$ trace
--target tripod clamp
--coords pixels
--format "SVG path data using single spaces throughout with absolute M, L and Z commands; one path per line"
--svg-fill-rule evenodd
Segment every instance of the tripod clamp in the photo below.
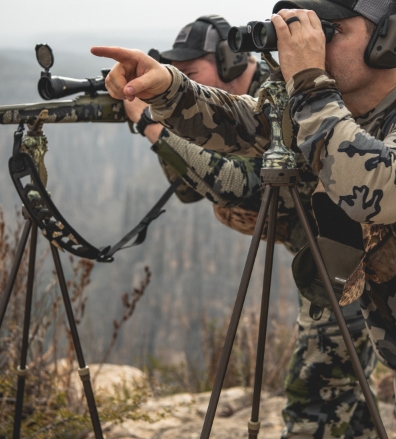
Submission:
M 271 73 L 269 81 L 265 82 L 260 90 L 259 97 L 255 111 L 257 113 L 261 112 L 264 104 L 270 102 L 269 120 L 271 128 L 271 146 L 269 150 L 264 152 L 262 169 L 296 169 L 297 166 L 294 152 L 290 149 L 291 143 L 291 136 L 285 136 L 283 135 L 286 125 L 290 134 L 291 130 L 291 121 L 288 115 L 289 109 L 288 105 L 289 99 L 286 89 L 286 84 L 281 74 L 279 65 L 272 57 L 270 53 L 263 53 L 262 57 L 267 63 L 270 69 Z M 284 139 L 284 138 L 289 137 L 289 145 L 285 146 Z
M 260 172 L 261 180 L 263 185 L 280 186 L 287 186 L 291 187 L 295 185 L 300 179 L 299 171 L 297 168 L 287 169 L 280 169 L 262 168 Z

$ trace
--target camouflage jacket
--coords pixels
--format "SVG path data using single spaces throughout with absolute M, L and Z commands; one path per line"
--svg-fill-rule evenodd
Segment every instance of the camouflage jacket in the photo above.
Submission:
M 189 202 L 194 201 L 193 197 L 203 196 L 212 202 L 216 218 L 225 225 L 241 233 L 252 235 L 257 218 L 257 214 L 261 203 L 262 185 L 260 178 L 260 172 L 262 165 L 262 157 L 243 157 L 232 154 L 221 154 L 195 145 L 171 133 L 166 131 L 166 142 L 162 140 L 164 136 L 151 147 L 166 164 L 165 171 L 168 175 L 168 180 L 173 181 L 178 176 L 182 177 L 186 184 L 178 195 L 180 199 Z M 280 190 L 277 213 L 276 242 L 285 244 L 288 250 L 295 254 L 305 243 L 304 234 L 300 226 L 296 210 L 288 189 L 283 186 Z M 311 220 L 311 225 L 315 227 L 311 210 L 310 200 L 317 184 L 317 177 L 307 164 L 303 156 L 299 153 L 297 162 L 300 172 L 301 180 L 298 184 L 300 196 L 306 212 Z M 185 186 L 195 189 L 186 192 Z M 266 239 L 266 226 L 262 238 Z
M 371 291 L 363 296 L 365 317 L 373 342 L 383 361 L 396 369 L 396 318 L 396 230 L 396 205 L 394 199 L 396 180 L 395 144 L 396 140 L 395 114 L 396 88 L 374 108 L 366 114 L 354 119 L 344 103 L 334 81 L 320 69 L 309 69 L 294 76 L 286 86 L 290 97 L 291 115 L 298 148 L 312 172 L 319 176 L 328 198 L 351 219 L 361 225 L 366 255 L 364 267 Z M 247 156 L 261 153 L 269 147 L 270 137 L 270 127 L 267 116 L 269 103 L 264 105 L 261 112 L 255 113 L 256 100 L 249 96 L 233 96 L 221 90 L 202 86 L 195 83 L 170 66 L 174 81 L 166 92 L 150 100 L 152 116 L 174 133 L 208 149 Z
M 387 110 L 396 98 L 396 90 L 392 91 L 378 106 L 367 114 L 354 120 L 344 104 L 334 81 L 330 79 L 321 70 L 311 69 L 298 74 L 287 84 L 291 107 L 291 116 L 296 128 L 297 144 L 311 168 L 319 175 L 330 198 L 353 219 L 361 223 L 389 224 L 396 222 L 396 206 L 392 199 L 396 183 L 394 175 L 396 170 L 395 151 L 396 130 L 391 129 L 383 141 L 377 139 L 381 134 L 381 122 Z M 219 152 L 230 152 L 245 156 L 262 153 L 269 146 L 270 128 L 266 114 L 269 104 L 264 106 L 262 112 L 254 113 L 256 100 L 249 96 L 234 96 L 220 90 L 195 84 L 170 65 L 174 80 L 168 91 L 150 101 L 153 117 L 175 133 L 197 144 Z
M 153 151 L 157 153 L 165 173 L 169 181 L 173 182 L 178 176 L 183 178 L 184 183 L 178 189 L 177 196 L 184 202 L 193 202 L 205 197 L 213 203 L 215 215 L 219 221 L 237 231 L 246 234 L 252 235 L 261 201 L 261 189 L 260 170 L 262 166 L 261 153 L 254 157 L 244 157 L 237 155 L 225 153 L 219 153 L 203 148 L 177 136 L 164 128 L 158 140 L 152 147 Z M 278 207 L 278 214 L 276 242 L 284 243 L 289 250 L 294 253 L 305 243 L 304 235 L 297 225 L 298 219 L 289 191 L 285 188 L 281 188 Z M 310 210 L 310 199 L 317 182 L 317 177 L 307 165 L 303 156 L 299 153 L 298 164 L 302 177 L 302 181 L 299 186 L 300 194 L 308 214 Z M 266 63 L 259 63 L 249 90 L 249 95 L 257 96 L 261 85 L 268 78 L 269 72 Z M 265 227 L 263 236 L 265 240 L 267 231 Z
M 334 80 L 330 79 L 321 70 L 310 69 L 295 76 L 288 84 L 288 92 L 291 97 L 291 116 L 298 127 L 297 140 L 298 145 L 308 162 L 318 175 L 324 186 L 326 192 L 335 204 L 341 207 L 351 218 L 360 223 L 371 224 L 390 224 L 396 222 L 396 206 L 394 201 L 396 161 L 396 128 L 387 126 L 386 137 L 382 140 L 383 121 L 394 107 L 396 99 L 396 88 L 381 101 L 378 106 L 364 115 L 354 119 L 344 104 L 340 93 L 337 89 Z
M 246 167 L 243 171 L 246 177 L 254 180 L 254 184 L 248 184 L 251 188 L 250 192 L 255 190 L 257 176 L 254 171 L 257 166 L 261 166 L 255 158 L 248 159 L 247 161 L 242 163 L 237 163 L 239 159 L 227 161 L 227 173 L 224 168 L 222 173 L 225 179 L 216 175 L 216 188 L 212 187 L 211 181 L 214 177 L 209 170 L 215 171 L 214 166 L 219 171 L 219 166 L 216 160 L 210 159 L 206 154 L 214 154 L 210 151 L 206 151 L 192 143 L 173 134 L 164 128 L 152 149 L 159 156 L 159 160 L 168 181 L 172 183 L 180 175 L 183 179 L 183 183 L 176 189 L 176 194 L 181 201 L 185 203 L 194 202 L 206 197 L 215 203 L 224 206 L 230 202 L 230 197 L 234 199 L 239 198 L 239 202 L 241 201 L 237 194 L 233 194 L 232 189 L 228 188 L 221 189 L 225 182 L 229 181 L 229 175 L 234 171 L 231 169 L 235 163 L 235 172 L 244 167 L 246 162 Z M 257 67 L 252 79 L 248 92 L 249 96 L 257 96 L 261 86 L 267 79 L 269 75 L 269 70 L 267 64 L 263 61 L 257 63 Z M 201 162 L 201 166 L 197 166 L 199 170 L 203 171 L 204 164 L 210 161 L 205 173 L 199 172 L 195 172 L 198 162 Z M 219 165 L 223 167 L 224 161 Z M 226 196 L 223 199 L 223 192 Z M 217 157 L 220 161 L 222 157 Z M 191 162 L 189 156 L 193 159 Z

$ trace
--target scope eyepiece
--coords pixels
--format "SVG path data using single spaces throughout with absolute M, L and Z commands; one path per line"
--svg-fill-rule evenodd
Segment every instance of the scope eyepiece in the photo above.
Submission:
M 277 51 L 277 37 L 275 28 L 273 24 L 269 19 L 264 21 L 253 21 L 244 26 L 239 27 L 235 26 L 231 28 L 228 34 L 228 43 L 230 48 L 234 53 L 243 52 L 249 52 L 253 51 L 257 52 L 270 51 Z M 337 25 L 321 19 L 322 28 L 326 38 L 326 43 L 330 42 L 335 32 L 336 26 Z

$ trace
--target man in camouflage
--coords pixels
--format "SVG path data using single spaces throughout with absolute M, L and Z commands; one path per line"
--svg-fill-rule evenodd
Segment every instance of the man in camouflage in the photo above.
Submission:
M 153 123 L 146 111 L 147 104 L 139 100 L 133 102 L 125 101 L 124 106 L 129 119 L 135 123 L 138 130 L 142 135 L 147 137 L 153 145 L 152 150 L 158 154 L 160 162 L 166 176 L 171 183 L 181 174 L 185 181 L 177 188 L 176 193 L 179 199 L 184 203 L 188 203 L 200 200 L 205 197 L 212 199 L 214 206 L 224 206 L 231 202 L 239 201 L 243 198 L 251 198 L 255 195 L 254 202 L 257 203 L 257 194 L 261 188 L 259 176 L 260 163 L 257 167 L 255 158 L 228 157 L 224 154 L 215 154 L 209 150 L 205 150 L 175 135 L 158 123 Z M 244 71 L 232 80 L 225 82 L 220 78 L 218 70 L 218 56 L 216 49 L 220 39 L 220 33 L 209 23 L 198 19 L 182 28 L 173 45 L 173 49 L 163 52 L 159 55 L 162 63 L 171 64 L 194 81 L 209 86 L 219 88 L 233 94 L 247 94 L 251 96 L 257 96 L 261 85 L 269 77 L 269 70 L 265 62 L 258 62 L 255 57 L 243 55 L 244 58 L 238 61 Z M 231 181 L 220 178 L 221 183 L 216 186 L 221 187 L 220 191 L 213 187 L 213 178 L 219 178 L 220 169 L 235 181 Z M 196 172 L 192 164 L 195 158 L 200 165 Z M 249 179 L 249 187 L 245 184 L 240 184 L 243 179 Z M 218 16 L 225 24 L 224 18 Z M 189 154 L 189 158 L 183 157 Z M 192 189 L 195 185 L 197 190 Z
M 296 128 L 297 144 L 308 164 L 319 177 L 329 197 L 354 220 L 362 224 L 365 248 L 367 252 L 366 273 L 368 287 L 362 295 L 361 304 L 372 342 L 380 359 L 391 368 L 396 368 L 395 353 L 395 283 L 394 261 L 393 227 L 384 225 L 396 222 L 396 212 L 389 200 L 394 191 L 394 154 L 391 148 L 395 137 L 392 127 L 384 134 L 382 123 L 394 99 L 396 80 L 395 70 L 378 71 L 363 64 L 363 53 L 370 37 L 369 29 L 372 23 L 377 24 L 386 11 L 389 2 L 374 5 L 370 0 L 362 0 L 341 6 L 328 0 L 303 0 L 295 2 L 278 2 L 273 20 L 277 30 L 280 59 L 291 102 L 291 116 Z M 108 80 L 109 91 L 116 97 L 132 99 L 136 96 L 150 101 L 153 116 L 174 132 L 210 149 L 241 154 L 261 153 L 269 146 L 270 130 L 265 104 L 260 113 L 253 113 L 256 102 L 247 96 L 239 97 L 201 86 L 190 81 L 175 69 L 154 64 L 138 52 L 124 49 L 95 48 L 92 53 L 112 57 L 119 61 Z M 360 396 L 354 399 L 353 375 L 342 367 L 327 380 L 325 367 L 319 370 L 316 363 L 300 364 L 316 348 L 317 344 L 301 324 L 301 341 L 306 341 L 296 353 L 287 385 L 289 402 L 286 412 L 289 432 L 284 437 L 375 437 L 375 433 L 355 424 L 353 416 L 366 409 Z M 321 18 L 335 21 L 338 25 L 338 32 L 325 50 L 324 39 L 316 13 L 303 10 L 286 10 L 293 7 L 313 9 Z M 328 334 L 321 338 L 323 358 L 329 367 L 337 358 L 331 354 L 332 342 Z M 319 396 L 320 404 L 311 406 L 299 396 L 293 402 L 293 396 L 306 391 L 303 380 L 310 382 L 309 391 Z M 346 393 L 350 398 L 339 404 L 339 385 L 351 388 Z M 342 357 L 346 354 L 342 341 L 333 351 Z M 151 73 L 136 77 L 135 64 Z M 305 429 L 298 425 L 299 409 L 303 413 Z M 317 332 L 330 332 L 326 325 L 316 325 Z M 300 18 L 288 26 L 284 21 L 293 16 Z M 307 315 L 303 308 L 299 321 L 307 323 Z M 379 263 L 384 253 L 387 257 L 385 266 Z M 370 349 L 366 346 L 357 353 L 364 354 Z M 384 252 L 375 252 L 381 245 Z M 346 366 L 345 357 L 340 361 Z
M 357 381 L 345 350 L 340 354 L 338 347 L 343 341 L 333 314 L 327 311 L 319 324 L 314 324 L 308 314 L 309 303 L 303 297 L 299 320 L 299 342 L 291 364 L 286 386 L 289 402 L 284 414 L 290 434 L 300 432 L 300 436 L 310 429 L 315 429 L 320 418 L 322 437 L 326 437 L 325 429 L 337 431 L 340 427 L 337 423 L 337 408 L 346 403 L 351 407 L 349 421 L 342 428 L 351 423 L 349 437 L 357 436 L 362 432 L 364 437 L 373 437 L 373 426 L 367 414 Z M 173 134 L 158 124 L 147 124 L 143 133 L 153 144 L 152 148 L 160 157 L 162 165 L 169 180 L 173 181 L 179 175 L 187 182 L 176 193 L 183 202 L 192 202 L 204 196 L 214 203 L 216 216 L 224 223 L 241 232 L 251 234 L 257 217 L 261 194 L 261 183 L 259 175 L 262 164 L 261 157 L 243 157 L 231 154 L 220 154 L 193 144 Z M 196 22 L 186 26 L 189 30 L 189 40 L 182 45 L 177 37 L 173 50 L 160 54 L 193 80 L 219 88 L 219 79 L 216 69 L 212 67 L 212 75 L 199 76 L 199 68 L 206 68 L 207 54 L 200 52 L 201 57 L 194 61 L 185 59 L 196 55 L 193 50 L 201 49 L 205 42 L 196 35 L 210 35 L 218 41 L 218 34 L 207 32 L 208 24 Z M 284 243 L 291 252 L 296 253 L 305 243 L 305 238 L 288 191 L 282 189 L 278 209 L 277 232 L 277 242 Z M 375 360 L 360 312 L 354 304 L 344 310 L 345 315 L 367 376 L 369 377 L 375 364 Z M 302 178 L 300 193 L 307 212 L 311 219 L 310 198 L 317 183 L 317 178 L 300 153 L 298 164 Z M 248 90 L 234 87 L 234 91 L 256 95 L 260 85 L 269 75 L 265 64 L 259 63 Z M 125 101 L 125 107 L 131 120 L 137 123 L 146 104 L 136 100 L 132 102 Z M 336 396 L 329 400 L 323 397 L 329 385 Z M 221 88 L 230 90 L 230 85 L 222 83 Z M 346 378 L 340 381 L 340 370 Z M 180 32 L 185 35 L 185 28 Z

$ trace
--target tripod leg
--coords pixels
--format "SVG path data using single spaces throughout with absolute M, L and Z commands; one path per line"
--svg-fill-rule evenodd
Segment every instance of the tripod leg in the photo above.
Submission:
M 212 426 L 226 372 L 241 314 L 255 260 L 266 218 L 273 190 L 271 186 L 266 186 L 263 197 L 257 221 L 244 268 L 242 277 L 233 310 L 222 353 L 217 371 L 213 388 L 209 404 L 200 438 L 205 439 L 209 438 Z
M 276 221 L 278 205 L 279 187 L 274 187 L 272 197 L 268 228 L 263 287 L 261 310 L 260 318 L 259 331 L 257 350 L 254 388 L 251 417 L 248 424 L 249 439 L 254 439 L 258 436 L 260 428 L 259 413 L 262 382 L 266 339 L 269 303 L 273 259 L 276 231 Z
M 303 227 L 314 259 L 327 294 L 342 334 L 346 347 L 359 382 L 362 388 L 364 396 L 378 434 L 381 439 L 387 439 L 388 437 L 384 427 L 364 373 L 362 368 L 351 337 L 341 311 L 330 281 L 322 258 L 311 230 L 305 213 L 302 204 L 298 191 L 296 187 L 290 187 L 290 191 L 299 217 Z
M 7 307 L 15 281 L 19 268 L 26 245 L 31 228 L 32 224 L 32 220 L 29 218 L 27 218 L 25 224 L 21 238 L 19 242 L 13 265 L 6 285 L 5 289 L 1 298 L 0 307 L 0 328 L 1 328 Z
M 90 413 L 92 423 L 96 439 L 103 439 L 102 431 L 95 401 L 91 383 L 89 369 L 85 362 L 79 337 L 71 303 L 59 255 L 58 250 L 52 245 L 50 245 L 60 286 L 68 320 L 73 341 L 79 365 L 79 374 L 82 381 Z
M 26 301 L 22 342 L 21 357 L 20 364 L 18 368 L 18 376 L 17 397 L 16 401 L 14 422 L 13 439 L 19 439 L 22 416 L 23 401 L 24 395 L 25 382 L 28 371 L 26 367 L 29 336 L 29 332 L 30 322 L 32 303 L 33 289 L 35 270 L 37 239 L 37 225 L 33 223 L 32 228 L 30 247 L 29 263 L 27 285 Z

